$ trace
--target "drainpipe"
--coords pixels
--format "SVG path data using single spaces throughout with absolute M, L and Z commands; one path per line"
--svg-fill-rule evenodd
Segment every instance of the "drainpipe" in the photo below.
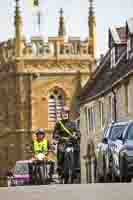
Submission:
M 113 119 L 115 123 L 117 120 L 117 111 L 116 106 L 117 106 L 116 93 L 113 89 L 112 87 L 112 92 L 114 96 L 113 97 L 113 117 L 115 119 Z

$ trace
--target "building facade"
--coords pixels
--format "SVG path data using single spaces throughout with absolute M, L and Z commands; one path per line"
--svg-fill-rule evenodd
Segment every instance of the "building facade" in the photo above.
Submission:
M 133 19 L 129 19 L 124 27 L 114 28 L 109 29 L 109 49 L 105 56 L 101 59 L 100 63 L 95 72 L 92 79 L 88 81 L 88 82 L 85 86 L 81 91 L 80 96 L 81 103 L 80 110 L 80 125 L 82 137 L 81 144 L 81 150 L 82 182 L 85 183 L 86 181 L 86 170 L 84 156 L 88 154 L 88 145 L 92 143 L 96 146 L 102 137 L 104 129 L 107 125 L 113 121 L 120 121 L 133 119 L 133 43 Z
M 90 33 L 85 40 L 81 41 L 79 37 L 65 37 L 65 26 L 63 12 L 62 8 L 60 12 L 58 32 L 57 36 L 53 37 L 44 38 L 40 36 L 31 37 L 31 41 L 29 43 L 22 35 L 22 21 L 20 11 L 19 0 L 16 0 L 15 15 L 15 38 L 4 42 L 0 43 L 0 67 L 1 71 L 0 78 L 0 126 L 1 131 L 0 138 L 0 167 L 11 166 L 17 159 L 28 159 L 26 151 L 32 138 L 32 134 L 37 128 L 41 127 L 45 129 L 47 134 L 48 139 L 50 139 L 55 123 L 60 117 L 60 112 L 65 104 L 69 105 L 71 109 L 71 116 L 74 120 L 79 115 L 79 112 L 77 98 L 78 93 L 88 80 L 95 68 L 95 17 L 93 11 L 93 5 L 91 0 L 89 11 L 88 26 Z

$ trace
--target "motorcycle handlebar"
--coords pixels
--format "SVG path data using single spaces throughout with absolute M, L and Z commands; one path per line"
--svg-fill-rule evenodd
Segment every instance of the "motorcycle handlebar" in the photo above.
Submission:
M 58 136 L 58 141 L 56 138 L 57 143 L 60 142 L 72 141 L 76 141 L 77 139 L 77 137 L 73 136 L 71 136 L 67 138 L 60 137 L 60 139 Z

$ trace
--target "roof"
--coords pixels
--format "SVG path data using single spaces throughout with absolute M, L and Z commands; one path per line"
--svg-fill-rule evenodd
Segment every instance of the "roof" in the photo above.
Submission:
M 124 43 L 125 45 L 126 41 L 126 27 L 114 27 L 110 29 L 110 32 L 112 36 L 115 43 L 118 44 L 123 44 Z
M 127 20 L 127 23 L 129 30 L 130 33 L 133 34 L 133 18 L 129 18 L 131 19 Z
M 84 87 L 80 94 L 80 98 L 81 102 L 84 102 L 86 100 L 88 101 L 101 96 L 106 92 L 112 89 L 112 86 L 119 80 L 124 76 L 130 72 L 132 71 L 133 73 L 133 57 L 131 60 L 127 61 L 126 60 L 126 52 L 125 50 L 122 54 L 121 58 L 118 64 L 113 68 L 110 67 L 110 57 L 108 57 L 108 58 L 101 69 L 100 70 L 96 76 L 96 77 L 90 84 L 90 81 L 87 82 L 85 89 Z
M 126 27 L 118 27 L 120 28 L 116 28 L 116 30 L 119 36 L 121 43 L 126 43 Z

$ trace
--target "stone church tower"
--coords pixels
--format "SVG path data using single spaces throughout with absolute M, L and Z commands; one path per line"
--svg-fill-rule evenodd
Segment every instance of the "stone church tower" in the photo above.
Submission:
M 50 137 L 52 131 L 56 120 L 60 118 L 60 112 L 64 104 L 71 106 L 71 116 L 74 118 L 79 114 L 76 106 L 78 93 L 81 87 L 85 85 L 85 84 L 92 74 L 95 66 L 95 16 L 94 16 L 92 0 L 90 0 L 89 17 L 89 25 L 88 30 L 89 34 L 85 40 L 81 41 L 79 37 L 68 37 L 66 41 L 65 21 L 64 23 L 63 8 L 60 11 L 58 34 L 57 36 L 46 39 L 40 36 L 32 37 L 30 42 L 27 42 L 25 38 L 22 35 L 22 21 L 20 11 L 19 0 L 15 0 L 16 4 L 15 11 L 15 39 L 11 39 L 0 44 L 0 68 L 1 72 L 0 77 L 1 82 L 0 85 L 0 127 L 3 131 L 3 136 L 0 142 L 4 151 L 3 160 L 6 156 L 8 161 L 8 158 L 13 156 L 15 152 L 16 157 L 14 159 L 25 158 L 24 150 L 28 142 L 31 138 L 32 133 L 39 127 L 45 128 L 48 135 Z M 19 149 L 17 153 L 15 151 L 16 147 Z M 10 148 L 11 145 L 12 151 Z

